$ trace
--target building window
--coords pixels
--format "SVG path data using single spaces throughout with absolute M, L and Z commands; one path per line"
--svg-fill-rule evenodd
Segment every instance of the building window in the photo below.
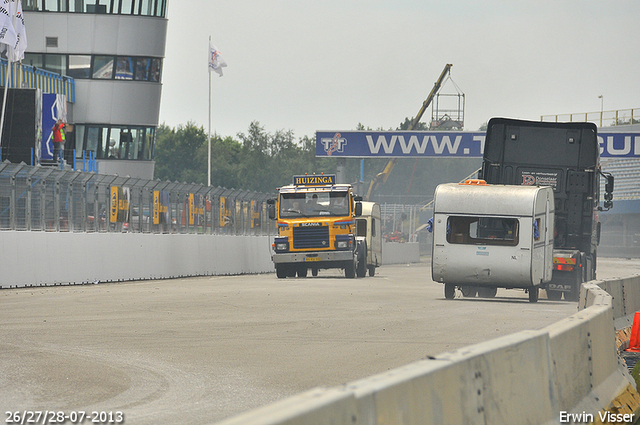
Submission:
M 69 55 L 69 68 L 67 74 L 71 77 L 77 79 L 87 79 L 91 77 L 91 55 Z
M 81 13 L 104 14 L 106 13 L 113 14 L 134 15 L 164 17 L 166 9 L 166 0 L 23 0 L 23 10 L 30 11 L 65 12 Z
M 70 55 L 39 53 L 25 53 L 24 63 L 45 70 L 63 75 L 67 75 L 75 79 L 112 79 L 160 82 L 162 59 L 145 57 L 106 56 L 98 55 L 94 56 L 88 55 Z M 116 66 L 114 71 L 114 62 Z
M 61 75 L 66 75 L 67 67 L 67 55 L 59 54 L 25 53 L 23 63 L 51 72 L 57 73 Z
M 114 56 L 94 56 L 93 73 L 93 79 L 113 79 L 113 74 Z
M 117 57 L 115 79 L 133 80 L 134 61 L 131 57 Z
M 82 151 L 94 151 L 96 159 L 152 160 L 153 148 L 155 140 L 155 127 L 118 126 L 114 125 L 91 125 L 75 124 L 77 138 L 76 143 L 76 156 L 82 158 Z M 85 153 L 85 156 L 90 156 Z

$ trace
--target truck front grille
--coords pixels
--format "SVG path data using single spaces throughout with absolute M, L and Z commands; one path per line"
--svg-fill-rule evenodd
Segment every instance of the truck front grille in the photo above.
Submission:
M 321 226 L 317 227 L 293 227 L 293 249 L 299 249 L 328 248 L 330 247 L 329 232 L 328 226 Z

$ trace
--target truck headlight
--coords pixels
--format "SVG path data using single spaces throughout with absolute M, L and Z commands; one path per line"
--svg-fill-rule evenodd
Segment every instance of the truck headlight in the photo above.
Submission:
M 352 249 L 353 247 L 353 240 L 352 235 L 336 235 L 335 244 L 335 249 L 340 250 L 345 250 Z
M 289 245 L 288 238 L 276 238 L 274 241 L 274 248 L 276 252 L 281 252 L 290 250 L 289 249 Z

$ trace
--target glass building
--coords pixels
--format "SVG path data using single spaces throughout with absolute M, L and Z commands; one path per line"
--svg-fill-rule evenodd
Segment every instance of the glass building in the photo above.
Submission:
M 67 120 L 70 125 L 67 133 L 66 150 L 75 149 L 76 157 L 88 156 L 91 151 L 97 160 L 99 173 L 115 174 L 152 179 L 154 166 L 153 155 L 156 129 L 158 125 L 161 90 L 162 68 L 165 50 L 167 22 L 166 16 L 167 0 L 23 0 L 23 6 L 28 43 L 23 64 L 32 66 L 71 77 L 75 80 L 75 104 L 68 104 Z

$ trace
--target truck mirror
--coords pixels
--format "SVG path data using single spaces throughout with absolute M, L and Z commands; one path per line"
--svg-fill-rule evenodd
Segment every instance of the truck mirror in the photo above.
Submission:
M 268 215 L 269 219 L 274 220 L 276 219 L 276 215 L 275 206 L 276 200 L 274 199 L 268 199 L 267 202 Z
M 361 216 L 362 214 L 362 203 L 359 201 L 358 200 L 355 204 L 354 216 L 357 217 Z
M 614 176 L 612 175 L 607 175 L 607 181 L 605 187 L 605 192 L 609 193 L 613 193 L 614 187 Z

